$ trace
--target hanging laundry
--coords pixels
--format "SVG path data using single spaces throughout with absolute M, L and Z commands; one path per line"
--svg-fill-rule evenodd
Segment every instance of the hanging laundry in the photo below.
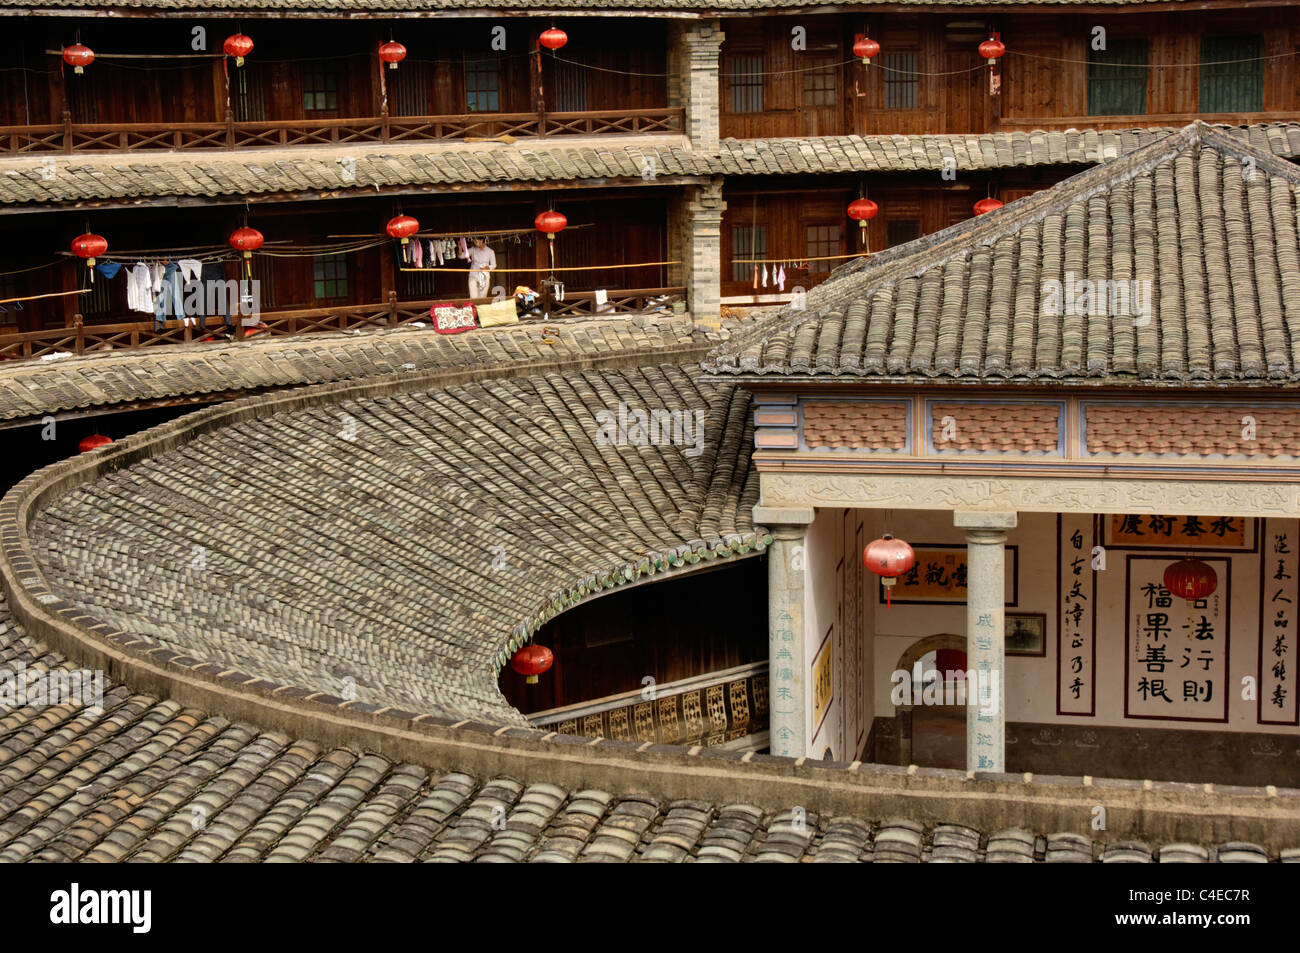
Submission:
M 131 310 L 149 313 L 153 313 L 153 289 L 151 268 L 143 262 L 138 262 L 130 268 L 127 275 L 128 292 L 128 306 Z
M 462 236 L 459 240 L 459 253 L 458 257 L 465 260 L 469 260 L 468 245 L 466 239 Z
M 104 262 L 94 266 L 100 275 L 108 279 L 115 278 L 123 266 L 119 263 L 111 262 Z
M 603 311 L 607 306 L 607 291 L 604 289 L 598 289 L 594 291 L 593 302 L 594 310 L 598 312 Z
M 180 267 L 174 262 L 168 262 L 163 270 L 163 276 L 157 286 L 158 292 L 154 303 L 155 331 L 161 330 L 168 314 L 174 318 L 184 318 L 183 299 Z
M 200 280 L 202 268 L 202 262 L 196 259 L 181 259 L 176 262 L 181 272 L 183 282 L 197 281 Z
M 765 262 L 762 267 L 762 287 L 765 288 L 768 286 L 768 270 Z
M 776 281 L 779 289 L 782 293 L 785 287 L 786 275 L 784 265 L 781 265 L 776 275 Z
M 410 255 L 411 263 L 416 268 L 424 268 L 423 245 L 419 239 L 415 239 L 405 246 L 403 250 L 410 249 L 405 253 Z
M 202 264 L 201 279 L 204 284 L 206 293 L 199 309 L 200 319 L 200 327 L 206 327 L 206 316 L 219 314 L 223 317 L 226 328 L 233 326 L 230 316 L 232 305 L 237 306 L 228 295 L 224 268 L 221 263 L 213 261 Z

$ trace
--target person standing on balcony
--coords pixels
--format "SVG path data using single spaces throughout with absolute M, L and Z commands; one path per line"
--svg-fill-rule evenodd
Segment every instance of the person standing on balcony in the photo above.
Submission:
M 497 266 L 495 252 L 487 246 L 483 238 L 476 238 L 472 247 L 467 252 L 470 267 L 468 287 L 470 299 L 480 299 L 488 297 L 491 273 Z

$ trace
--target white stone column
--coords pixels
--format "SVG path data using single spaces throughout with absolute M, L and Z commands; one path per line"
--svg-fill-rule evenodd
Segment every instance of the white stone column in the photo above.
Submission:
M 777 756 L 807 757 L 809 709 L 808 682 L 810 677 L 805 651 L 806 534 L 814 517 L 813 508 L 775 508 L 759 506 L 754 508 L 755 525 L 767 526 L 773 540 L 767 551 L 769 620 L 769 681 L 770 753 Z
M 1011 512 L 962 511 L 954 511 L 954 526 L 967 530 L 967 648 L 968 670 L 975 673 L 974 687 L 968 684 L 967 717 L 967 771 L 1005 772 L 1005 551 L 1006 531 L 1017 526 L 1017 513 Z

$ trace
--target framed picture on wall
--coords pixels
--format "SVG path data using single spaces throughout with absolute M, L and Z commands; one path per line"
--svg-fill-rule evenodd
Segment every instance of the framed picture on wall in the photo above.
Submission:
M 1046 635 L 1046 615 L 1042 613 L 1005 613 L 1005 654 L 1011 656 L 1045 657 Z

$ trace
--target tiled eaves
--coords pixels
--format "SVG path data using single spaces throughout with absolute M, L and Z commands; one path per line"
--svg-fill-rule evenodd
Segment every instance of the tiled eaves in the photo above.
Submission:
M 561 4 L 551 0 L 438 0 L 422 4 L 414 0 L 350 0 L 334 3 L 318 0 L 136 0 L 127 4 L 119 0 L 0 0 L 0 8 L 35 15 L 61 15 L 127 8 L 146 10 L 157 16 L 178 15 L 198 11 L 208 15 L 355 17 L 369 13 L 387 16 L 418 16 L 430 11 L 465 14 L 516 12 L 529 15 L 572 15 L 576 13 L 657 16 L 676 14 L 687 16 L 716 16 L 718 12 L 750 13 L 801 12 L 808 5 L 787 0 L 566 0 Z M 979 0 L 896 0 L 900 6 L 1041 8 L 1048 10 L 1082 5 L 1124 7 L 1159 5 L 1176 7 L 1191 0 L 1005 0 L 992 4 Z M 872 5 L 874 0 L 846 0 L 838 5 L 848 7 Z
M 241 342 L 173 345 L 89 353 L 50 361 L 5 362 L 0 368 L 0 420 L 29 421 L 62 411 L 171 398 L 216 395 L 375 377 L 393 373 L 486 364 L 565 362 L 598 352 L 591 338 L 612 322 L 624 334 L 600 345 L 599 351 L 666 348 L 720 340 L 718 332 L 695 325 L 688 315 L 672 316 L 640 316 L 561 321 L 544 329 L 532 323 L 448 336 L 426 328 L 370 329 L 358 332 L 317 332 L 292 337 L 256 338 Z
M 296 724 L 232 721 L 174 697 L 133 693 L 112 677 L 100 708 L 27 706 L 0 710 L 0 862 L 32 860 L 387 860 L 885 862 L 1296 862 L 1300 852 L 1300 790 L 1031 775 L 996 774 L 772 757 L 720 750 L 557 735 L 535 729 L 431 717 L 406 730 L 386 718 L 410 713 L 352 711 L 315 720 L 311 735 L 295 734 Z M 66 660 L 13 621 L 0 600 L 0 665 L 26 664 L 29 672 L 67 668 Z M 1098 806 L 1107 810 L 1107 833 L 1098 841 L 1091 827 Z M 335 741 L 341 718 L 352 718 L 348 744 Z
M 950 167 L 959 173 L 1042 166 L 1085 166 L 1114 159 L 1178 132 L 1168 126 L 1125 130 L 1008 131 L 975 135 L 869 135 L 723 140 L 716 150 L 697 149 L 682 135 L 599 137 L 598 141 L 533 140 L 490 147 L 465 143 L 309 146 L 230 152 L 117 154 L 0 158 L 0 205 L 19 211 L 28 204 L 54 206 L 82 202 L 123 202 L 233 198 L 275 201 L 310 195 L 340 198 L 414 189 L 463 191 L 466 187 L 545 183 L 558 188 L 605 183 L 669 186 L 703 182 L 718 176 L 931 172 Z M 1285 158 L 1300 156 L 1300 122 L 1213 127 L 1254 147 Z M 648 181 L 643 176 L 646 158 L 653 160 L 656 175 Z M 339 158 L 356 160 L 346 179 Z M 53 179 L 44 163 L 54 160 Z

